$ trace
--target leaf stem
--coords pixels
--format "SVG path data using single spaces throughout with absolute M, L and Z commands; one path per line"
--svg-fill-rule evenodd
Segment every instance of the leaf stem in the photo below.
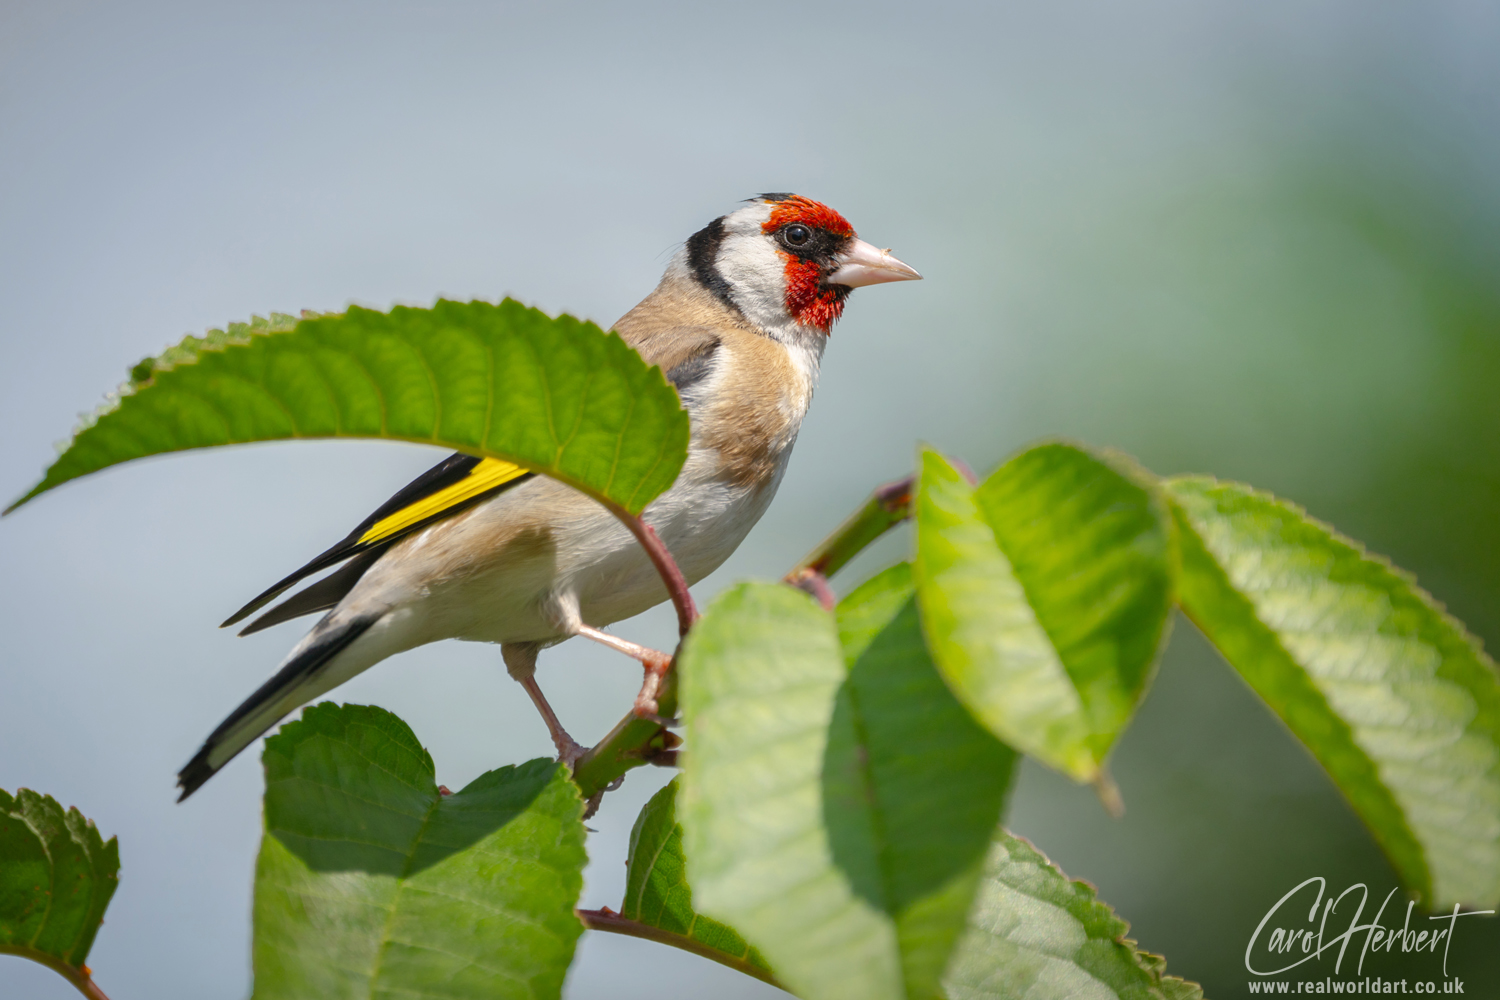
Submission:
M 645 550 L 663 580 L 678 616 L 679 636 L 685 636 L 698 617 L 698 613 L 684 577 L 673 557 L 652 526 L 648 524 L 640 517 L 616 505 L 608 504 L 610 511 L 625 524 Z
M 0 947 L 0 954 L 10 954 L 29 959 L 45 966 L 58 973 L 90 1000 L 110 1000 L 92 979 L 87 966 L 80 967 L 71 965 L 56 957 L 25 946 L 8 945 Z
M 785 989 L 768 971 L 745 960 L 730 955 L 685 936 L 625 918 L 607 908 L 596 910 L 575 910 L 576 914 L 587 928 L 649 940 L 696 954 L 780 988 Z

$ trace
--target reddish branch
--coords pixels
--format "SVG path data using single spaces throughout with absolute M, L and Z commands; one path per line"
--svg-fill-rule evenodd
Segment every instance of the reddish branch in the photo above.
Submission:
M 680 636 L 685 636 L 698 615 L 694 602 L 684 577 L 671 554 L 653 528 L 639 517 L 620 507 L 611 505 L 611 512 L 625 524 L 643 547 L 663 580 L 678 616 Z

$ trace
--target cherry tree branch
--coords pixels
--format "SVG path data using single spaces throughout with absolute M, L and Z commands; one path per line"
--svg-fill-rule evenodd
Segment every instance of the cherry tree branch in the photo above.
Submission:
M 590 799 L 604 791 L 630 770 L 648 764 L 676 766 L 676 748 L 681 744 L 681 739 L 656 720 L 641 718 L 632 710 L 596 745 L 585 753 L 574 765 L 573 777 L 585 799 Z M 659 717 L 668 718 L 674 717 L 677 709 L 677 675 L 675 669 L 669 669 L 662 679 L 656 695 Z

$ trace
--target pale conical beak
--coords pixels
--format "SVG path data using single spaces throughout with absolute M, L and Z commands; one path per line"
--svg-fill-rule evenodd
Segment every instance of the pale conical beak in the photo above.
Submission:
M 840 285 L 852 288 L 887 282 L 922 279 L 921 274 L 889 253 L 861 240 L 855 239 L 850 249 L 840 257 L 840 266 L 825 278 L 825 284 Z

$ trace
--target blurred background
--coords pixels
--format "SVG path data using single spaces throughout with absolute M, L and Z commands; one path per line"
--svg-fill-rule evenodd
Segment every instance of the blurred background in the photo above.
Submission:
M 1486 2 L 1179 2 L 752 4 L 0 3 L 0 495 L 29 488 L 68 431 L 139 359 L 192 332 L 257 313 L 503 296 L 609 323 L 649 291 L 679 241 L 751 193 L 790 189 L 828 202 L 927 276 L 924 283 L 860 290 L 832 337 L 820 390 L 778 501 L 738 555 L 696 590 L 701 602 L 738 577 L 779 575 L 926 440 L 986 471 L 1024 443 L 1057 434 L 1124 449 L 1158 472 L 1203 471 L 1275 490 L 1406 567 L 1493 647 L 1500 635 L 1500 8 Z M 0 788 L 34 787 L 80 809 L 121 844 L 122 882 L 89 962 L 112 998 L 241 998 L 249 992 L 249 892 L 259 832 L 260 769 L 248 752 L 184 806 L 173 805 L 175 770 L 302 634 L 289 625 L 241 641 L 213 626 L 250 596 L 334 540 L 440 455 L 411 445 L 297 442 L 150 459 L 70 484 L 0 523 Z M 1110 821 L 1090 792 L 1028 764 L 1015 794 L 1009 823 L 1133 922 L 1133 935 L 1216 998 L 1245 994 L 1244 947 L 1259 918 L 1288 889 L 1313 874 L 1384 897 L 1395 877 L 1324 774 L 1187 623 L 1180 622 L 1154 689 L 1113 759 L 1128 815 Z M 551 753 L 544 729 L 490 647 L 446 642 L 392 659 L 333 695 L 394 710 L 411 724 L 454 789 L 491 767 Z M 707 961 L 639 941 L 586 934 L 568 997 L 779 996 Z M 540 678 L 579 738 L 599 736 L 628 707 L 640 674 L 618 658 L 572 642 L 544 656 Z M 632 818 L 667 773 L 637 770 L 592 823 L 586 906 L 619 905 Z M 1482 995 L 1500 988 L 1498 924 L 1469 920 L 1448 965 Z M 42 967 L 0 956 L 0 997 L 65 998 L 72 990 Z M 907 551 L 898 531 L 836 581 L 841 592 Z M 617 629 L 638 640 L 669 646 L 673 620 L 660 610 Z M 1418 970 L 1392 958 L 1365 971 L 1398 976 Z

